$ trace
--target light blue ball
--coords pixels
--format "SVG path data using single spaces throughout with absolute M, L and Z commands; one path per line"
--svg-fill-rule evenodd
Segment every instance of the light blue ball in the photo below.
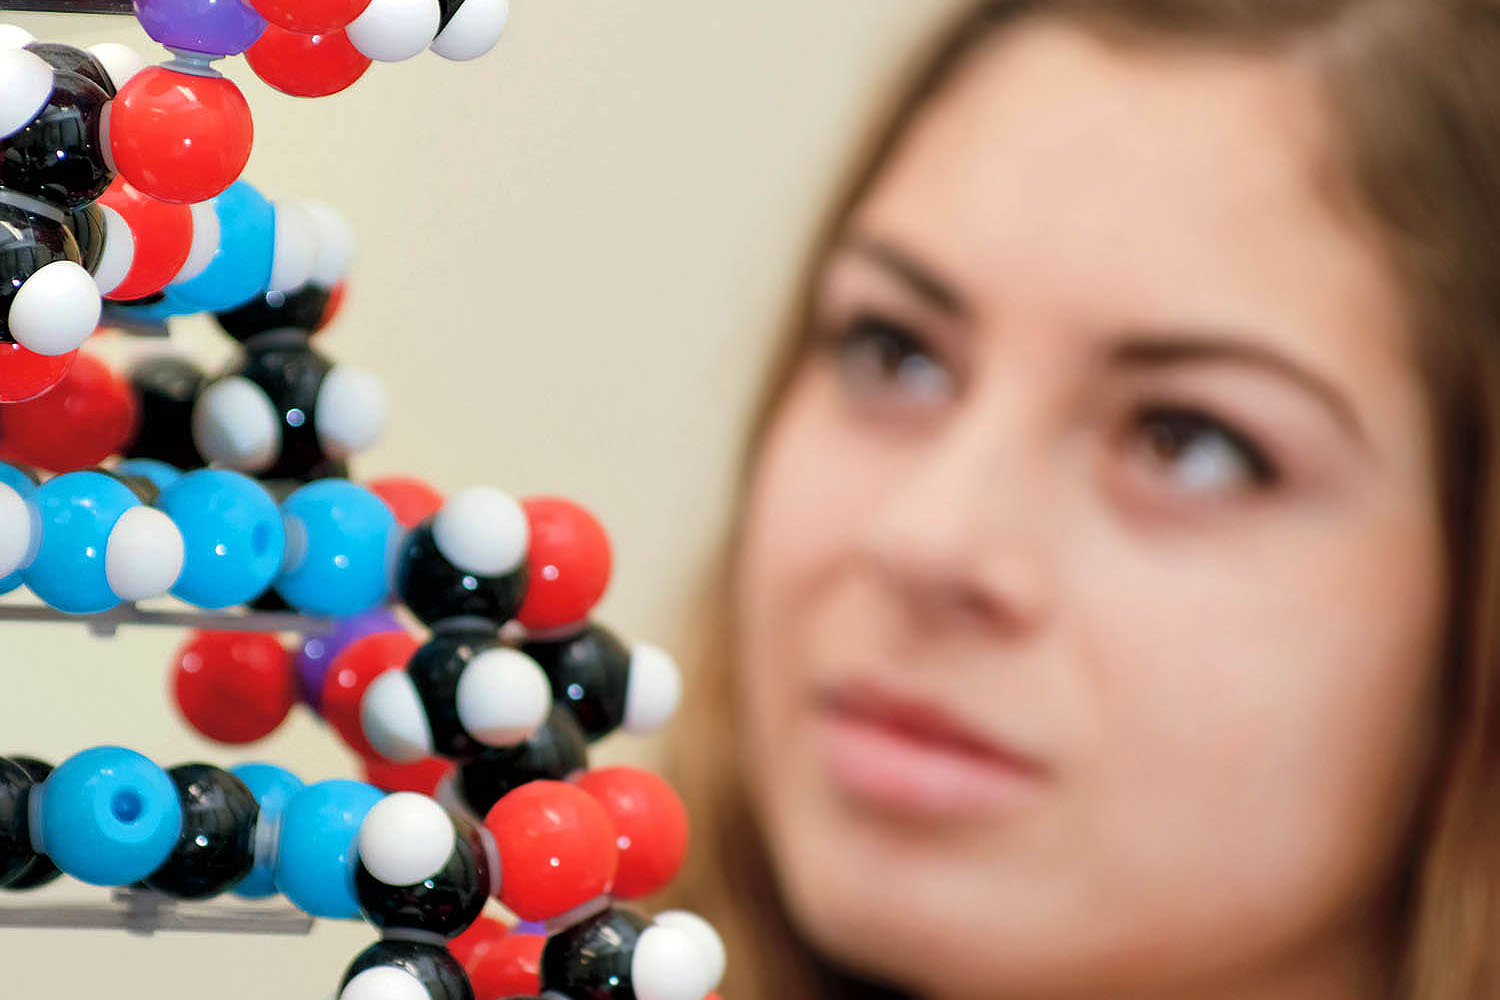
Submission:
M 182 471 L 174 466 L 156 459 L 142 458 L 134 458 L 122 461 L 115 465 L 114 469 L 118 474 L 137 476 L 148 480 L 159 490 L 164 490 L 183 475 Z
M 350 780 L 334 779 L 313 784 L 294 795 L 283 811 L 274 884 L 293 905 L 316 917 L 350 919 L 360 917 L 354 886 L 354 864 L 359 828 L 369 811 L 384 795 L 371 785 Z
M 275 243 L 275 215 L 273 205 L 247 182 L 238 181 L 211 201 L 220 227 L 219 247 L 203 272 L 188 281 L 168 286 L 167 293 L 176 302 L 204 312 L 219 312 L 236 308 L 265 291 L 270 281 Z
M 234 888 L 234 893 L 242 897 L 255 899 L 268 897 L 276 892 L 275 875 L 277 852 L 274 848 L 278 841 L 284 812 L 291 799 L 305 787 L 302 781 L 290 772 L 274 765 L 254 763 L 238 765 L 229 770 L 251 790 L 259 806 L 256 840 L 257 848 L 268 841 L 274 849 L 267 851 L 257 850 L 254 867 L 249 875 Z M 270 837 L 264 842 L 262 836 Z
M 142 324 L 163 324 L 172 317 L 191 315 L 202 310 L 176 297 L 169 288 L 161 292 L 162 298 L 148 304 L 132 305 L 125 305 L 117 303 L 106 303 L 106 308 L 129 321 Z
M 163 490 L 157 504 L 174 522 L 183 536 L 185 548 L 184 568 L 171 592 L 182 601 L 207 609 L 219 609 L 247 603 L 264 592 L 280 569 L 286 542 L 281 516 L 274 500 L 256 481 L 236 471 L 204 469 L 186 473 Z
M 11 488 L 27 502 L 31 513 L 31 529 L 33 554 L 39 544 L 40 526 L 34 502 L 34 498 L 38 487 L 36 483 L 26 472 L 12 465 L 0 462 L 0 483 Z M 0 594 L 7 594 L 23 584 L 22 572 L 18 570 L 0 579 Z M 6 530 L 6 526 L 0 524 L 0 530 Z
M 307 614 L 341 618 L 354 617 L 384 602 L 390 590 L 390 572 L 397 529 L 395 518 L 385 503 L 372 491 L 344 480 L 326 479 L 301 487 L 281 504 L 287 536 L 287 557 L 284 570 L 273 586 L 290 605 Z
M 30 566 L 21 571 L 23 581 L 39 599 L 55 609 L 72 614 L 92 614 L 113 608 L 121 602 L 108 583 L 106 555 L 111 532 L 123 513 L 141 503 L 135 494 L 120 481 L 98 472 L 84 471 L 61 474 L 40 486 L 34 495 L 41 531 L 41 544 Z
M 47 778 L 41 789 L 40 822 L 42 849 L 60 870 L 86 883 L 109 886 L 128 885 L 147 877 L 167 860 L 177 841 L 184 820 L 175 785 L 164 770 L 139 753 L 119 747 L 99 747 L 81 752 L 60 764 Z

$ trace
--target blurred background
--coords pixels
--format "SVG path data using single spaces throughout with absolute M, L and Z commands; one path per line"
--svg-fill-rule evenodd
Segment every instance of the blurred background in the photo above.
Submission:
M 270 199 L 317 198 L 332 202 L 352 220 L 360 249 L 343 315 L 323 336 L 328 355 L 378 373 L 393 399 L 384 441 L 355 464 L 358 477 L 411 473 L 446 491 L 487 483 L 521 496 L 553 492 L 580 501 L 600 516 L 615 544 L 615 577 L 598 617 L 624 637 L 674 646 L 690 594 L 722 523 L 743 420 L 803 245 L 879 84 L 952 0 L 761 0 L 755 4 L 670 0 L 638 4 L 513 0 L 510 26 L 498 49 L 474 63 L 452 64 L 429 53 L 404 64 L 377 65 L 347 93 L 313 101 L 281 96 L 256 79 L 240 58 L 225 62 L 254 109 L 257 143 L 245 176 Z M 103 641 L 74 625 L 7 626 L 0 635 L 5 686 L 0 709 L 3 748 L 56 761 L 87 746 L 118 742 L 162 762 L 272 760 L 311 780 L 354 775 L 354 762 L 303 708 L 270 741 L 242 750 L 197 741 L 174 716 L 164 679 L 181 632 L 135 628 Z M 0 931 L 0 998 L 7 1000 L 328 997 L 351 958 L 374 937 L 368 925 L 322 923 L 308 939 L 180 935 L 135 940 L 119 932 Z M 129 18 L 12 14 L 0 0 L 0 18 L 51 42 L 124 41 L 156 62 L 166 57 Z M 212 366 L 230 362 L 229 341 L 206 324 L 183 321 L 173 336 Z M 653 746 L 616 736 L 599 757 L 652 763 Z M 105 892 L 59 882 L 45 892 L 55 901 L 100 900 Z

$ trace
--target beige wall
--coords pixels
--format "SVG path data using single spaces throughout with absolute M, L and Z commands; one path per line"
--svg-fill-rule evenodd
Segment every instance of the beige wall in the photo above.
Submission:
M 559 492 L 591 505 L 613 534 L 618 569 L 601 617 L 627 635 L 669 641 L 685 594 L 720 519 L 739 423 L 781 294 L 828 178 L 877 80 L 942 3 L 913 0 L 654 0 L 644 3 L 515 0 L 510 31 L 498 50 L 476 64 L 452 65 L 429 55 L 399 66 L 377 66 L 350 93 L 301 102 L 269 91 L 237 60 L 230 66 L 255 111 L 258 144 L 246 176 L 270 197 L 318 197 L 334 202 L 354 220 L 361 251 L 346 315 L 327 337 L 328 352 L 381 373 L 393 396 L 392 425 L 382 445 L 358 465 L 361 473 L 414 472 L 447 489 L 488 482 L 518 493 Z M 271 759 L 314 779 L 350 774 L 350 761 L 306 714 L 249 754 L 196 742 L 173 716 L 163 692 L 164 666 L 178 635 L 137 631 L 103 642 L 70 625 L 4 629 L 0 655 L 8 687 L 0 705 L 0 752 L 24 751 L 56 759 L 89 745 L 118 741 L 166 762 Z M 309 940 L 182 937 L 135 940 L 116 933 L 0 932 L 0 1000 L 102 997 L 161 1000 L 324 997 L 371 933 L 364 925 L 321 926 Z M 107 38 L 151 49 L 132 21 L 28 16 L 9 17 L 44 38 L 86 45 Z M 227 358 L 222 339 L 197 326 L 178 334 L 207 360 Z M 48 890 L 50 899 L 98 899 L 100 891 L 70 887 Z

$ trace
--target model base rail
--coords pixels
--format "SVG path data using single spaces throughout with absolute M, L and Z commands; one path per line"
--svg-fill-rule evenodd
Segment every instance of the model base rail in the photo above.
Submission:
M 0 928 L 123 930 L 135 935 L 150 936 L 160 932 L 222 933 L 303 936 L 310 934 L 315 918 L 289 907 L 269 907 L 250 904 L 210 903 L 183 904 L 153 891 L 121 889 L 113 891 L 108 902 L 68 904 L 39 904 L 0 906 Z
M 0 13 L 46 13 L 130 15 L 134 14 L 131 0 L 0 0 Z
M 113 636 L 122 625 L 153 626 L 218 631 L 320 634 L 331 633 L 338 623 L 331 619 L 310 617 L 294 613 L 266 612 L 226 612 L 178 611 L 142 609 L 127 603 L 109 611 L 91 615 L 70 615 L 40 604 L 0 604 L 0 623 L 17 622 L 82 625 L 98 636 Z

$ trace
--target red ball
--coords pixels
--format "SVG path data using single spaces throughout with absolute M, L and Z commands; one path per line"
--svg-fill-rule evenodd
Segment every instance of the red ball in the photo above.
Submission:
M 368 482 L 368 488 L 383 500 L 404 528 L 413 528 L 437 513 L 443 503 L 443 496 L 429 485 L 415 478 L 396 476 L 387 476 Z
M 325 677 L 322 691 L 321 710 L 323 717 L 355 752 L 365 758 L 381 759 L 365 738 L 360 721 L 360 704 L 368 685 L 386 671 L 402 669 L 419 646 L 417 640 L 404 632 L 374 634 L 356 640 L 336 656 Z
M 131 268 L 121 283 L 104 298 L 116 301 L 127 301 L 151 295 L 165 288 L 180 272 L 190 253 L 194 232 L 192 210 L 186 205 L 168 203 L 148 196 L 130 185 L 123 177 L 117 175 L 99 202 L 120 214 L 130 228 L 134 245 L 134 254 Z
M 492 807 L 485 819 L 485 825 L 495 839 L 501 866 L 499 901 L 524 920 L 545 922 L 611 891 L 619 860 L 615 831 L 605 810 L 591 795 L 572 785 L 553 781 L 533 781 L 508 793 Z
M 576 779 L 575 784 L 597 800 L 609 816 L 616 832 L 620 858 L 613 891 L 615 898 L 626 900 L 639 899 L 665 888 L 679 872 L 686 854 L 689 832 L 687 814 L 679 797 L 667 782 L 655 774 L 632 767 L 616 767 L 591 771 Z
M 58 384 L 72 367 L 78 354 L 77 350 L 60 355 L 40 355 L 12 342 L 0 343 L 0 403 L 15 403 L 32 399 L 45 393 Z
M 305 34 L 312 34 L 344 28 L 359 16 L 369 4 L 370 0 L 249 0 L 250 6 L 269 22 L 269 27 Z
M 93 467 L 123 447 L 133 434 L 137 405 L 128 383 L 91 354 L 79 354 L 73 366 L 52 390 L 26 402 L 10 404 L 0 408 L 0 438 L 5 439 L 7 451 L 23 463 L 54 472 L 64 472 Z
M 132 75 L 111 104 L 108 119 L 110 148 L 119 173 L 144 194 L 171 203 L 193 203 L 209 200 L 228 188 L 240 175 L 249 158 L 253 141 L 253 124 L 248 104 L 234 83 L 224 78 L 200 77 L 155 66 Z
M 434 757 L 408 764 L 393 763 L 378 757 L 366 757 L 361 760 L 366 782 L 388 793 L 404 791 L 413 792 L 430 797 L 435 797 L 438 785 L 453 769 L 453 763 L 442 758 Z
M 587 510 L 569 500 L 552 497 L 535 497 L 521 501 L 531 530 L 527 557 L 529 574 L 526 596 L 516 618 L 530 630 L 547 630 L 584 622 L 603 594 L 610 580 L 612 558 L 609 540 L 601 525 Z
M 337 28 L 316 33 L 302 33 L 284 28 L 270 23 L 259 39 L 244 54 L 254 72 L 265 82 L 277 90 L 295 97 L 321 97 L 338 93 L 355 83 L 371 65 L 371 59 L 356 49 L 343 30 Z
M 476 1000 L 501 1000 L 512 997 L 540 995 L 540 964 L 546 938 L 539 935 L 509 933 L 504 924 L 492 918 L 482 917 L 467 930 L 449 943 L 450 953 L 463 965 L 473 988 Z
M 173 665 L 173 691 L 176 704 L 188 724 L 205 737 L 226 744 L 247 744 L 268 736 L 284 721 L 297 697 L 292 655 L 273 635 L 259 632 L 195 632 L 176 654 Z
M 347 295 L 347 280 L 338 282 L 331 290 L 329 299 L 326 305 L 322 316 L 318 322 L 316 329 L 320 331 L 330 325 L 340 312 Z

